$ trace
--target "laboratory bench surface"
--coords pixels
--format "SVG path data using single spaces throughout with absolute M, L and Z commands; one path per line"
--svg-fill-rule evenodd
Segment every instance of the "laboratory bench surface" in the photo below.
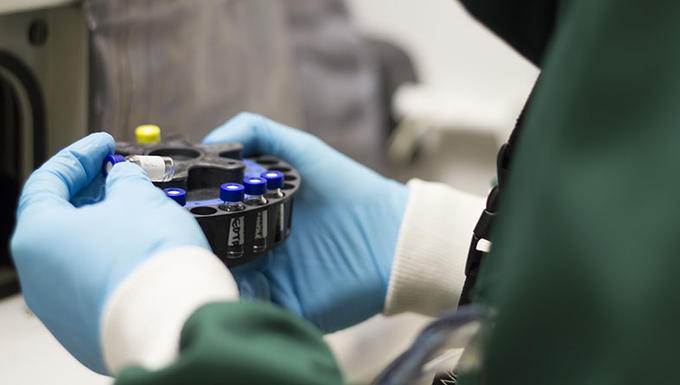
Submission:
M 0 385 L 32 385 L 39 384 L 62 385 L 109 385 L 113 383 L 113 378 L 99 375 L 85 368 L 64 349 L 36 317 L 28 309 L 21 295 L 16 295 L 0 300 Z M 388 363 L 407 347 L 418 332 L 430 319 L 412 313 L 399 316 L 387 318 L 378 316 L 351 328 L 328 335 L 326 339 L 337 358 L 347 380 L 353 382 L 362 382 L 369 381 Z M 397 334 L 401 338 L 393 338 Z
M 35 316 L 28 309 L 21 295 L 15 295 L 4 299 L 0 300 L 0 384 L 15 385 L 43 384 L 58 385 L 100 385 L 114 383 L 111 378 L 99 375 L 85 368 L 64 349 Z

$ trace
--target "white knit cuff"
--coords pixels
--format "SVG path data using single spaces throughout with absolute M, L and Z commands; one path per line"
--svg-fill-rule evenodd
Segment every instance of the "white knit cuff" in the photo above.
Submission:
M 384 312 L 389 315 L 405 312 L 415 312 L 427 315 L 437 315 L 457 305 L 463 286 L 465 278 L 464 270 L 469 246 L 475 224 L 485 206 L 484 198 L 462 192 L 440 183 L 432 183 L 414 179 L 409 182 L 410 195 L 401 226 L 388 288 Z
M 178 353 L 180 335 L 185 322 L 198 308 L 207 303 L 219 301 L 233 301 L 238 299 L 238 288 L 231 274 L 224 264 L 210 251 L 197 247 L 182 247 L 156 254 L 133 271 L 118 287 L 107 302 L 102 317 L 101 337 L 103 357 L 109 371 L 113 376 L 128 365 L 139 365 L 151 370 L 156 370 L 164 367 L 173 361 Z

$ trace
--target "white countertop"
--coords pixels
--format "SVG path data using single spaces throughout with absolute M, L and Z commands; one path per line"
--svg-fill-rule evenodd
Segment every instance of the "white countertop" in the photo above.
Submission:
M 57 341 L 34 315 L 29 312 L 20 294 L 0 300 L 0 384 L 13 385 L 29 385 L 39 384 L 62 385 L 107 385 L 113 382 L 111 378 L 99 375 L 87 369 L 72 357 Z
M 87 369 L 70 355 L 27 308 L 21 295 L 16 295 L 0 301 L 0 385 L 25 385 L 46 384 L 55 385 L 112 385 L 113 378 L 99 375 Z M 418 332 L 430 319 L 412 314 L 405 314 L 389 318 L 378 316 L 351 328 L 327 336 L 326 338 L 338 360 L 347 380 L 354 382 L 363 382 L 370 381 L 386 365 L 407 347 Z

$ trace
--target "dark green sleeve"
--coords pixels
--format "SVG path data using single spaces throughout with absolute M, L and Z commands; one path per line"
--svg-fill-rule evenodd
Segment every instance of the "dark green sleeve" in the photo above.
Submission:
M 570 0 L 546 58 L 541 80 L 522 132 L 499 213 L 499 225 L 491 236 L 495 247 L 483 264 L 476 298 L 498 307 L 499 317 L 487 350 L 487 361 L 482 377 L 486 384 L 677 384 L 678 350 L 680 342 L 680 102 L 680 3 L 676 0 Z
M 537 66 L 541 65 L 543 55 L 550 40 L 555 24 L 558 5 L 558 0 L 460 0 L 468 11 L 523 55 Z
M 156 385 L 205 384 L 292 385 L 335 385 L 343 383 L 338 367 L 321 334 L 314 327 L 288 312 L 268 304 L 242 301 L 237 303 L 217 303 L 204 306 L 194 313 L 184 326 L 181 339 L 179 356 L 175 362 L 165 369 L 153 372 L 137 367 L 125 368 L 116 379 L 116 385 Z

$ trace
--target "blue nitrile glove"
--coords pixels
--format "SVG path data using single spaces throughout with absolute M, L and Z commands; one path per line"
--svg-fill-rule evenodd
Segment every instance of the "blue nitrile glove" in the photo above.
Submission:
M 282 245 L 253 263 L 234 269 L 233 273 L 244 296 L 264 297 L 293 311 L 311 321 L 326 332 L 349 327 L 383 310 L 399 229 L 409 194 L 408 188 L 402 184 L 385 178 L 333 149 L 314 136 L 285 126 L 254 114 L 242 113 L 208 135 L 203 143 L 239 142 L 244 145 L 246 154 L 263 154 L 272 155 L 288 162 L 301 174 L 302 182 L 295 199 L 291 235 Z
M 97 133 L 84 138 L 58 153 L 32 174 L 26 183 L 19 202 L 17 225 L 11 244 L 11 250 L 18 272 L 26 303 L 54 335 L 77 359 L 90 368 L 101 373 L 105 372 L 100 346 L 100 320 L 103 308 L 108 298 L 125 277 L 138 265 L 152 255 L 166 249 L 189 245 L 210 248 L 201 230 L 191 215 L 153 186 L 142 169 L 131 163 L 116 164 L 105 180 L 105 197 L 98 193 L 104 180 L 100 177 L 103 159 L 114 150 L 114 141 L 109 134 Z M 91 204 L 77 208 L 69 201 L 81 191 L 90 192 Z

